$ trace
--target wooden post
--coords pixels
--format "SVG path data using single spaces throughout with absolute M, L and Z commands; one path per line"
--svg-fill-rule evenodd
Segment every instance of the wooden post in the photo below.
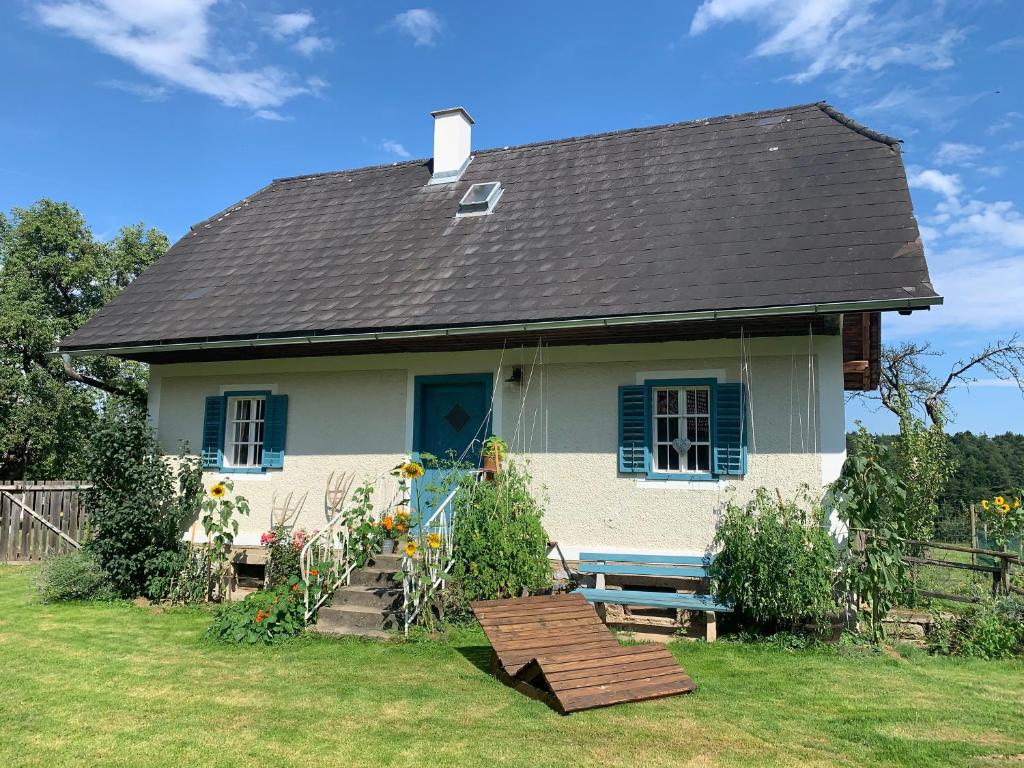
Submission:
M 971 548 L 978 548 L 977 529 L 977 512 L 976 505 L 972 502 L 970 506 L 971 544 Z M 973 565 L 977 565 L 977 554 L 972 552 L 971 555 L 971 561 Z
M 705 611 L 706 629 L 706 641 L 710 643 L 716 641 L 717 637 L 717 628 L 716 613 L 713 611 Z

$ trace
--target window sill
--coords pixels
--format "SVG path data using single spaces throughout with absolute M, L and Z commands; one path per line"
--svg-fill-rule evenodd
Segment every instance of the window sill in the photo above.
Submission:
M 218 468 L 210 468 L 204 469 L 204 472 L 230 477 L 235 476 L 244 476 L 246 479 L 259 480 L 269 479 L 269 474 L 267 469 L 262 467 L 243 468 L 237 467 L 220 467 Z
M 638 488 L 660 490 L 682 490 L 721 491 L 728 487 L 732 481 L 708 475 L 685 476 L 679 475 L 655 475 L 636 479 L 635 482 Z

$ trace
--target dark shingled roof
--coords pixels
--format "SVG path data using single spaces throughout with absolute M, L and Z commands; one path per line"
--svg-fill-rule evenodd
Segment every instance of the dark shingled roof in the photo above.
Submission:
M 823 103 L 476 152 L 461 181 L 429 187 L 430 165 L 423 161 L 281 179 L 197 226 L 62 346 L 66 350 L 220 339 L 400 330 L 632 315 L 872 301 L 935 303 L 897 141 L 864 128 Z M 472 183 L 498 180 L 504 194 L 491 216 L 454 218 L 458 202 Z

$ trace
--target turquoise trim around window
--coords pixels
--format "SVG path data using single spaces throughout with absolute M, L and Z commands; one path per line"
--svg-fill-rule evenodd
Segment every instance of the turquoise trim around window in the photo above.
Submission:
M 710 452 L 713 467 L 714 448 L 717 443 L 716 410 L 717 378 L 692 378 L 690 379 L 656 379 L 644 381 L 644 390 L 648 422 L 653 421 L 653 389 L 660 387 L 687 387 L 704 386 L 708 388 L 709 396 Z M 716 481 L 718 477 L 711 472 L 660 472 L 653 469 L 652 445 L 655 438 L 651 423 L 647 424 L 648 442 L 645 453 L 645 479 L 653 480 Z
M 268 390 L 240 390 L 224 392 L 222 396 L 224 419 L 222 426 L 221 446 L 226 445 L 226 435 L 227 425 L 230 420 L 230 414 L 228 408 L 228 399 L 235 397 L 263 397 L 266 401 L 272 396 L 272 392 Z M 217 469 L 220 474 L 228 475 L 245 474 L 261 474 L 266 472 L 266 467 L 261 466 L 241 467 L 228 466 L 221 448 L 219 465 Z

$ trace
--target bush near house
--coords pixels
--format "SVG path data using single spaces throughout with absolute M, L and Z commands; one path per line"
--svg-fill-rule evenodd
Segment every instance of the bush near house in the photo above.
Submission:
M 208 636 L 226 642 L 254 644 L 269 644 L 300 634 L 305 626 L 305 608 L 303 598 L 303 583 L 298 577 L 291 577 L 287 583 L 272 589 L 258 591 L 249 595 L 241 603 L 230 603 L 219 608 L 207 632 Z
M 161 600 L 171 580 L 186 565 L 187 551 L 181 535 L 184 527 L 198 515 L 202 498 L 201 470 L 196 459 L 182 455 L 175 473 L 158 444 L 143 409 L 127 401 L 112 397 L 108 402 L 100 427 L 93 437 L 87 452 L 88 475 L 93 484 L 85 498 L 90 517 L 91 538 L 86 545 L 107 573 L 115 590 L 123 597 L 142 595 Z
M 743 506 L 729 501 L 715 538 L 715 546 L 721 549 L 710 569 L 717 600 L 733 602 L 738 620 L 745 626 L 767 632 L 784 630 L 809 623 L 822 625 L 837 613 L 838 604 L 834 594 L 837 554 L 819 508 L 806 509 L 796 500 L 786 500 L 762 488 L 756 491 L 753 499 Z
M 970 607 L 958 615 L 951 617 L 945 614 L 936 615 L 928 640 L 928 650 L 935 654 L 990 659 L 1005 659 L 1024 654 L 1024 600 L 1018 597 L 1010 596 L 988 600 Z
M 115 596 L 107 574 L 103 569 L 91 551 L 76 550 L 59 555 L 47 561 L 37 576 L 36 585 L 42 600 L 48 603 L 73 600 L 108 599 Z
M 510 461 L 495 476 L 493 482 L 463 481 L 454 502 L 456 509 L 454 532 L 454 560 L 452 575 L 465 610 L 470 601 L 517 597 L 525 590 L 534 594 L 550 590 L 552 579 L 548 557 L 548 537 L 542 525 L 543 507 L 530 490 L 531 479 L 525 467 Z M 450 605 L 450 615 L 458 612 Z

